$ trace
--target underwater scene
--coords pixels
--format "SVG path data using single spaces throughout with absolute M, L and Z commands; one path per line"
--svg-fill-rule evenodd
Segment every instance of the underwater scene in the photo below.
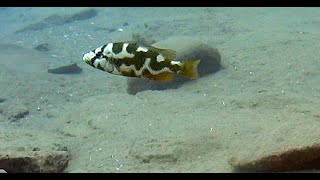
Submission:
M 320 8 L 278 7 L 98 7 L 1 7 L 0 15 L 0 172 L 7 173 L 186 173 L 296 172 L 320 172 L 320 12 Z

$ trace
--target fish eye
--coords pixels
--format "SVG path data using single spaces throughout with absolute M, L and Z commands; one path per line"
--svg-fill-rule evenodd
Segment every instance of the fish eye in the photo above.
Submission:
M 102 52 L 98 52 L 97 54 L 96 52 L 96 57 L 99 58 L 103 58 L 103 56 Z

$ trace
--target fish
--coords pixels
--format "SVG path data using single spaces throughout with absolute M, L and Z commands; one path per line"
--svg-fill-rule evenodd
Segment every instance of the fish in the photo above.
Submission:
M 198 78 L 198 73 L 197 69 L 200 59 L 193 60 L 179 61 L 175 60 L 176 58 L 176 52 L 170 49 L 162 49 L 158 48 L 148 45 L 136 42 L 115 42 L 111 43 L 108 43 L 93 50 L 84 54 L 82 60 L 87 64 L 97 69 L 116 75 L 120 75 L 130 77 L 144 77 L 152 80 L 166 82 L 173 80 L 174 74 L 179 74 L 189 78 L 194 79 Z

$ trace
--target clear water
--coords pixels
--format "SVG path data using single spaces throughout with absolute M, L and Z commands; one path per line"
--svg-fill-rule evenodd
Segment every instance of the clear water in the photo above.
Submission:
M 301 148 L 319 143 L 319 131 L 320 114 L 319 110 L 320 78 L 319 67 L 320 13 L 319 8 L 148 8 L 0 8 L 1 33 L 0 33 L 0 147 L 3 152 L 10 152 L 18 156 L 24 153 L 29 154 L 36 150 L 42 153 L 55 153 L 66 150 L 69 155 L 69 162 L 63 172 L 235 172 L 234 164 L 258 160 L 273 153 L 282 153 L 292 149 Z M 123 42 L 132 40 L 155 44 L 177 51 L 179 58 L 200 58 L 204 64 L 198 69 L 199 73 L 209 72 L 195 80 L 181 79 L 167 83 L 161 83 L 139 78 L 132 78 L 114 75 L 92 68 L 82 61 L 83 54 L 109 42 Z M 48 73 L 48 70 L 70 65 L 76 63 L 81 72 L 68 68 L 57 74 Z M 217 56 L 214 52 L 220 52 L 221 69 L 215 63 Z M 4 165 L 0 163 L 0 168 L 9 171 Z

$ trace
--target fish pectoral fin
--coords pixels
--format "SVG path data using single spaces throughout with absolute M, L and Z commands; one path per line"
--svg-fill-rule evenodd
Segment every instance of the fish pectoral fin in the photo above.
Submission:
M 167 82 L 172 80 L 173 78 L 173 74 L 168 72 L 164 72 L 156 75 L 153 75 L 149 73 L 148 74 L 144 74 L 143 76 L 149 79 L 158 81 Z

